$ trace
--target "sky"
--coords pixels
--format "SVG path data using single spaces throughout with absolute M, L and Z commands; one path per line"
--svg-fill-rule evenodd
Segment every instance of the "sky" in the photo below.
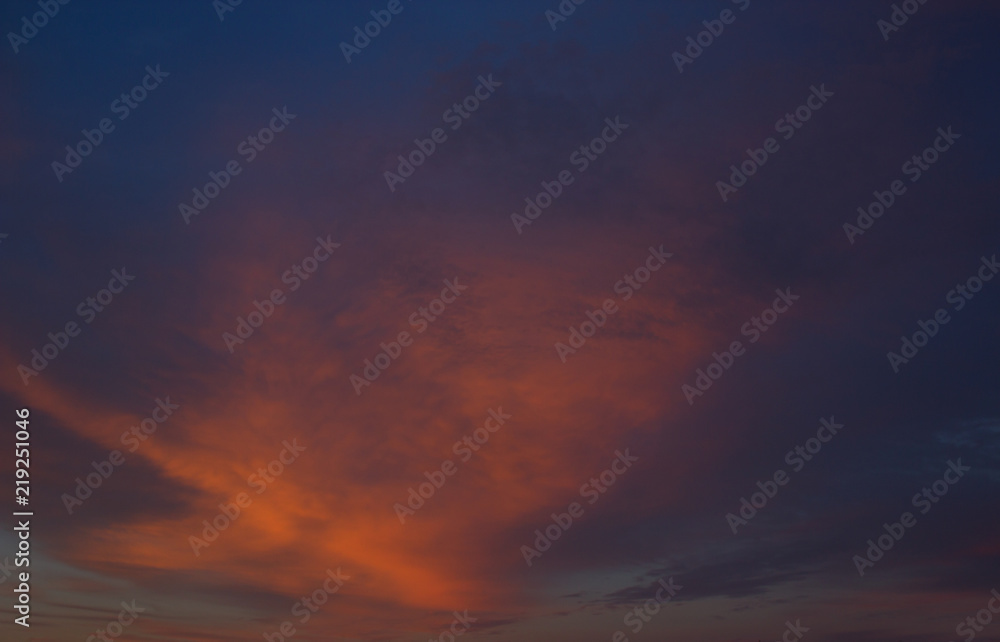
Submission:
M 4 640 L 281 641 L 559 641 L 832 642 L 1000 640 L 1000 445 L 1000 309 L 996 66 L 1000 7 L 984 0 L 822 3 L 738 1 L 283 2 L 15 2 L 0 8 L 6 50 L 0 56 L 0 413 L 8 439 L 0 465 L 6 501 L 0 545 L 0 635 Z M 15 505 L 18 429 L 30 432 L 29 504 Z M 16 567 L 20 520 L 30 510 L 30 566 Z M 30 618 L 16 609 L 22 572 L 28 572 Z

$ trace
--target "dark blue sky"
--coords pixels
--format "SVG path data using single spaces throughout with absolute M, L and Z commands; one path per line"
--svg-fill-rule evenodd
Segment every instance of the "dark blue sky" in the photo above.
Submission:
M 990 280 L 959 310 L 951 293 L 998 253 L 997 7 L 986 1 L 928 2 L 885 40 L 877 24 L 892 14 L 892 2 L 585 2 L 553 30 L 545 16 L 558 2 L 401 2 L 402 9 L 348 64 L 339 45 L 388 3 L 244 1 L 220 20 L 210 1 L 65 4 L 28 42 L 1 54 L 0 242 L 0 409 L 30 408 L 33 420 L 33 628 L 23 631 L 3 605 L 3 639 L 80 640 L 116 617 L 123 599 L 150 607 L 126 632 L 141 640 L 261 639 L 291 618 L 296 600 L 319 587 L 328 568 L 351 576 L 294 636 L 300 640 L 434 640 L 466 608 L 474 617 L 467 639 L 532 640 L 682 639 L 736 642 L 778 638 L 799 619 L 815 642 L 963 639 L 962 620 L 985 607 L 1000 575 L 997 515 L 1000 280 Z M 296 437 L 307 446 L 209 547 L 192 550 L 192 538 Z M 896 373 L 887 357 L 942 307 L 951 319 Z M 734 535 L 726 518 L 780 469 L 790 480 Z M 908 510 L 917 523 L 862 576 L 854 560 Z M 907 190 L 852 243 L 843 227 L 898 179 Z M 458 470 L 402 524 L 395 507 L 450 458 Z M 529 567 L 522 552 L 575 500 L 585 512 Z M 51 167 L 106 117 L 115 127 L 61 182 Z M 448 138 L 392 192 L 385 176 L 440 126 Z M 131 452 L 121 436 L 168 396 L 181 407 Z M 179 207 L 235 159 L 241 170 L 187 224 Z M 499 407 L 513 416 L 465 462 L 453 448 Z M 720 199 L 720 183 L 772 136 L 778 147 L 736 192 Z M 832 417 L 844 427 L 799 470 L 785 457 Z M 679 73 L 674 57 L 726 9 L 736 18 Z M 591 504 L 581 490 L 626 449 L 640 458 Z M 166 75 L 124 121 L 111 104 L 158 66 Z M 969 468 L 925 514 L 912 499 L 958 461 Z M 500 84 L 456 130 L 443 114 L 474 92 L 482 76 Z M 960 136 L 914 182 L 904 166 L 949 128 Z M 619 306 L 567 360 L 557 350 L 610 298 Z M 647 603 L 669 577 L 683 587 L 636 632 L 627 613 Z M 117 448 L 126 461 L 83 501 L 74 487 Z M 566 169 L 574 179 L 526 226 L 513 220 Z M 123 268 L 136 278 L 94 315 L 78 312 Z M 285 294 L 242 344 L 225 341 L 277 288 Z M 238 150 L 273 120 L 275 109 L 295 116 L 252 158 Z M 30 362 L 71 321 L 82 331 L 40 369 Z M 826 101 L 786 139 L 780 121 L 819 93 Z M 18 0 L 0 8 L 5 35 L 39 6 Z M 698 377 L 736 340 L 744 350 L 715 380 Z M 801 297 L 770 316 L 776 288 Z M 647 256 L 672 253 L 644 282 Z M 469 287 L 451 302 L 441 289 L 456 279 Z M 584 172 L 571 160 L 583 145 L 594 155 Z M 627 299 L 615 285 L 627 276 L 642 283 Z M 317 238 L 341 244 L 321 261 Z M 615 118 L 628 127 L 594 144 Z M 307 273 L 294 288 L 284 276 L 296 265 Z M 771 326 L 752 342 L 754 317 Z M 390 365 L 365 376 L 384 350 Z M 4 480 L 13 487 L 13 460 L 4 459 Z M 1000 640 L 1000 622 L 976 636 Z M 404 330 L 413 342 L 389 353 Z M 8 530 L 0 559 L 15 549 Z

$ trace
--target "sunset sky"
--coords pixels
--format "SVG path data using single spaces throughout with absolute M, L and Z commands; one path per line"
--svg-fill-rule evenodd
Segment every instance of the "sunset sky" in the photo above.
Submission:
M 0 295 L 0 415 L 4 422 L 3 492 L 13 494 L 16 408 L 31 412 L 31 628 L 14 625 L 14 567 L 0 567 L 0 640 L 83 641 L 117 620 L 123 602 L 145 608 L 118 639 L 148 641 L 417 641 L 451 639 L 532 642 L 799 640 L 810 642 L 955 641 L 1000 587 L 1000 286 L 998 5 L 984 0 L 929 0 L 892 30 L 892 2 L 510 0 L 503 2 L 358 1 L 70 2 L 22 36 L 39 3 L 15 0 L 0 9 L 6 49 L 0 60 Z M 13 497 L 5 504 L 0 560 L 13 560 L 16 547 Z M 908 512 L 915 520 L 876 561 L 866 551 Z M 1000 614 L 996 616 L 974 639 L 1000 641 Z M 764 488 L 774 494 L 753 514 L 742 502 Z M 299 601 L 315 593 L 325 600 L 314 612 Z M 226 524 L 213 538 L 204 522 Z

